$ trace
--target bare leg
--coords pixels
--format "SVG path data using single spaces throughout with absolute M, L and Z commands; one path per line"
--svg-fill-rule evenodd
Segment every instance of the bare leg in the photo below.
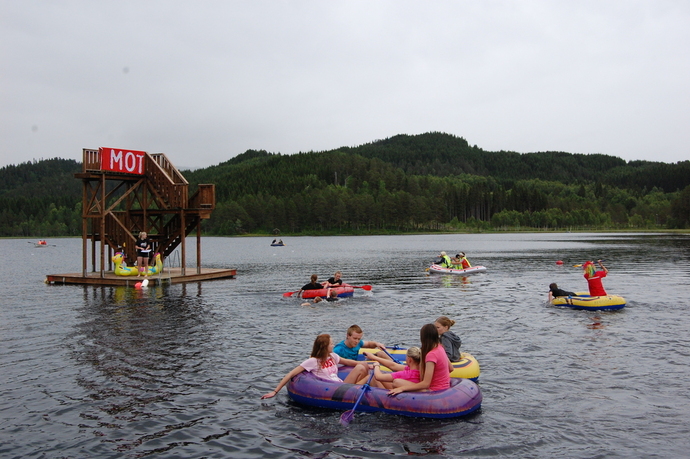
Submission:
M 368 368 L 366 364 L 357 364 L 344 380 L 345 383 L 359 384 L 358 380 L 364 379 L 364 383 L 368 379 L 369 373 Z

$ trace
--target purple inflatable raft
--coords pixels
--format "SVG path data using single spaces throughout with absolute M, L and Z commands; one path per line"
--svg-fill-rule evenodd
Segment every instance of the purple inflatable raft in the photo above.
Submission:
M 451 388 L 440 391 L 414 392 L 404 392 L 395 396 L 388 396 L 386 389 L 368 387 L 357 408 L 360 412 L 382 412 L 414 417 L 437 418 L 452 418 L 466 415 L 480 408 L 482 400 L 482 395 L 478 385 L 471 380 L 465 379 L 451 378 Z M 310 406 L 342 410 L 351 410 L 365 386 L 326 381 L 317 378 L 308 372 L 302 372 L 290 380 L 287 385 L 288 394 L 296 402 Z M 348 373 L 344 371 L 339 373 L 342 380 Z

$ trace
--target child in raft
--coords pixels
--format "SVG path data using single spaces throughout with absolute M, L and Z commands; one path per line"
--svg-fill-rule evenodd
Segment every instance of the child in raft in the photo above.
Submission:
M 367 352 L 364 353 L 368 360 L 374 360 L 374 379 L 371 384 L 375 387 L 382 387 L 390 390 L 400 384 L 399 380 L 405 380 L 414 383 L 420 382 L 420 374 L 419 367 L 421 360 L 421 349 L 417 347 L 412 347 L 407 350 L 405 365 L 382 358 Z M 392 370 L 392 373 L 383 373 L 380 369 L 381 364 Z
M 439 334 L 434 324 L 426 324 L 420 329 L 421 351 L 420 374 L 420 382 L 416 383 L 401 379 L 399 379 L 399 386 L 392 389 L 387 393 L 390 397 L 406 391 L 436 391 L 448 389 L 450 386 L 450 372 L 451 366 L 444 349 L 441 343 Z
M 598 260 L 597 262 L 602 269 L 597 271 L 593 262 L 588 260 L 583 266 L 584 276 L 588 283 L 590 296 L 606 296 L 607 294 L 602 283 L 602 279 L 607 276 L 608 270 L 603 264 L 602 260 Z
M 305 371 L 310 372 L 320 379 L 335 382 L 341 382 L 353 384 L 363 384 L 367 381 L 369 374 L 369 370 L 366 363 L 343 358 L 332 352 L 335 345 L 329 334 L 322 334 L 317 336 L 314 342 L 311 357 L 303 362 L 288 373 L 283 378 L 273 391 L 263 395 L 260 399 L 273 398 L 291 378 Z M 345 380 L 341 380 L 338 375 L 338 364 L 354 367 Z
M 459 252 L 452 260 L 453 263 L 455 268 L 462 269 L 467 269 L 471 267 L 471 265 L 467 259 L 465 253 L 463 252 Z
M 458 362 L 461 358 L 460 348 L 462 339 L 449 329 L 457 322 L 445 316 L 441 316 L 436 320 L 434 324 L 438 332 L 440 339 L 442 345 L 450 362 Z
M 549 286 L 548 300 L 549 302 L 558 297 L 564 297 L 577 296 L 575 292 L 566 291 L 558 287 L 556 283 L 551 283 Z

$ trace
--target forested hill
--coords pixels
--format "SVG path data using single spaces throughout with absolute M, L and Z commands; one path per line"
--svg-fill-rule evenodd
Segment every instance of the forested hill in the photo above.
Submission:
M 183 173 L 191 185 L 190 192 L 200 183 L 215 183 L 218 208 L 202 228 L 210 234 L 226 235 L 279 230 L 292 233 L 351 232 L 357 233 L 449 230 L 460 229 L 562 228 L 573 229 L 690 227 L 690 161 L 673 164 L 643 161 L 626 162 L 620 158 L 599 154 L 489 152 L 468 144 L 465 139 L 442 133 L 400 135 L 355 147 L 344 147 L 328 151 L 286 155 L 250 150 L 218 165 Z M 81 230 L 81 183 L 73 175 L 81 169 L 80 163 L 56 158 L 0 168 L 0 236 L 34 236 L 79 235 Z
M 455 176 L 466 174 L 493 178 L 498 182 L 509 186 L 516 181 L 536 179 L 560 182 L 566 184 L 593 182 L 619 187 L 643 189 L 657 188 L 669 192 L 677 191 L 690 184 L 690 161 L 674 164 L 646 161 L 626 161 L 617 157 L 601 154 L 576 154 L 561 152 L 520 153 L 503 151 L 497 152 L 484 151 L 476 146 L 470 146 L 464 138 L 442 133 L 427 133 L 418 135 L 400 135 L 355 147 L 344 147 L 319 153 L 328 157 L 335 155 L 340 159 L 345 154 L 380 160 L 402 170 L 406 174 L 420 176 L 430 175 L 438 177 Z M 198 172 L 209 179 L 217 174 L 224 175 L 230 166 L 244 163 L 244 167 L 259 167 L 265 170 L 267 160 L 272 167 L 291 167 L 292 161 L 284 160 L 291 156 L 274 155 L 265 151 L 250 150 L 228 161 Z M 313 153 L 309 156 L 318 162 Z M 328 171 L 332 175 L 338 171 Z
M 442 133 L 428 133 L 414 136 L 399 135 L 350 149 L 351 152 L 367 157 L 381 159 L 403 169 L 407 174 L 444 176 L 465 174 L 491 176 L 500 181 L 532 179 L 554 180 L 566 183 L 582 180 L 594 180 L 604 172 L 626 166 L 626 162 L 619 158 L 599 154 L 587 155 L 558 152 L 534 153 L 523 154 L 503 151 L 497 152 L 484 151 L 476 146 L 470 146 L 464 138 Z
M 55 158 L 44 160 L 24 163 L 17 165 L 6 166 L 0 169 L 0 197 L 16 197 L 35 198 L 73 196 L 81 191 L 81 183 L 74 178 L 74 174 L 81 171 L 81 164 L 74 160 Z
M 427 133 L 419 135 L 399 135 L 353 148 L 340 149 L 371 158 L 377 158 L 401 168 L 409 174 L 443 176 L 466 174 L 490 176 L 503 183 L 518 180 L 538 179 L 572 183 L 584 181 L 597 181 L 616 186 L 635 187 L 651 189 L 655 186 L 669 192 L 680 190 L 690 183 L 690 161 L 680 165 L 645 161 L 626 161 L 620 158 L 601 154 L 574 154 L 563 152 L 543 152 L 522 154 L 514 152 L 490 152 L 469 144 L 464 138 L 442 133 Z

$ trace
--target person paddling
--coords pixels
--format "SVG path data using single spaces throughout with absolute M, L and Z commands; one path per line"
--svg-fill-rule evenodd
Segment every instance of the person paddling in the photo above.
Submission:
M 318 274 L 312 274 L 310 280 L 311 278 L 310 283 L 306 284 L 302 287 L 300 289 L 297 293 L 298 298 L 304 290 L 313 290 L 322 289 L 323 287 L 324 286 L 317 282 L 318 278 Z
M 451 258 L 447 255 L 445 251 L 441 251 L 439 255 L 441 259 L 439 264 L 443 267 L 450 268 L 452 268 L 453 264 Z
M 591 260 L 583 264 L 584 277 L 588 282 L 590 296 L 606 296 L 607 294 L 602 283 L 602 279 L 607 276 L 608 270 L 603 264 L 602 260 L 598 260 L 598 264 L 602 269 L 597 271 L 594 264 Z
M 325 288 L 334 287 L 340 287 L 344 284 L 341 278 L 342 274 L 341 271 L 336 271 L 333 277 L 329 278 L 323 285 Z

